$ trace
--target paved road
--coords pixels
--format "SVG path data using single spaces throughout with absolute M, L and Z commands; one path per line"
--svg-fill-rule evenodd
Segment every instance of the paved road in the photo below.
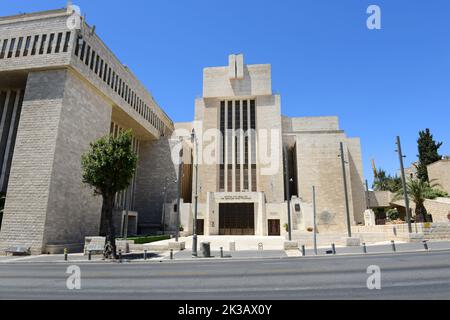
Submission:
M 260 259 L 240 260 L 213 260 L 137 263 L 126 264 L 108 263 L 81 263 L 81 290 L 67 290 L 66 285 L 68 263 L 0 263 L 0 299 L 176 299 L 374 299 L 450 299 L 450 251 L 433 252 L 371 255 L 365 256 L 345 256 L 310 258 Z M 368 276 L 366 267 L 377 264 L 381 269 L 381 290 L 367 290 L 366 283 Z

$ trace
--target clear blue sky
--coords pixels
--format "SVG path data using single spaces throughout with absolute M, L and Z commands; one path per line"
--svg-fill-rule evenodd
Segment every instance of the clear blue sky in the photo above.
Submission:
M 271 63 L 274 90 L 282 95 L 282 112 L 288 116 L 309 116 L 338 115 L 342 127 L 349 135 L 361 137 L 365 177 L 372 181 L 371 158 L 380 166 L 395 174 L 398 167 L 398 159 L 395 153 L 395 139 L 398 134 L 402 137 L 407 163 L 415 160 L 417 152 L 416 142 L 419 130 L 429 127 L 438 141 L 445 141 L 440 153 L 450 154 L 450 1 L 446 0 L 242 0 L 130 0 L 126 1 L 86 0 L 73 0 L 86 15 L 89 24 L 95 24 L 97 33 L 124 63 L 128 65 L 153 94 L 159 103 L 174 121 L 189 121 L 193 119 L 194 99 L 202 92 L 202 71 L 203 67 L 226 65 L 229 53 L 245 53 L 246 63 Z M 0 0 L 0 15 L 5 15 L 64 7 L 66 0 Z M 366 9 L 371 4 L 380 5 L 382 12 L 382 31 L 371 31 L 366 28 Z

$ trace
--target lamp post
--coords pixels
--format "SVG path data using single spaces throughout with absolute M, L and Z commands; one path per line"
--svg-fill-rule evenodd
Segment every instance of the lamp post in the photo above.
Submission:
M 408 224 L 408 231 L 411 235 L 412 231 L 411 218 L 409 203 L 409 199 L 407 189 L 405 173 L 403 161 L 404 155 L 403 157 L 402 151 L 400 138 L 401 137 L 397 136 L 397 143 L 396 141 L 397 146 L 397 150 L 399 157 L 401 174 L 402 180 L 402 184 L 405 201 L 406 216 Z
M 197 229 L 198 207 L 198 140 L 196 134 L 195 129 L 193 129 L 191 135 L 191 142 L 193 143 L 195 150 L 195 191 L 194 214 L 193 233 L 192 254 L 192 256 L 196 257 L 197 255 Z
M 176 225 L 176 242 L 180 241 L 179 240 L 180 222 L 180 208 L 181 187 L 183 172 L 183 145 L 182 147 L 183 138 L 180 137 L 180 143 L 181 149 L 179 155 L 179 164 L 178 177 L 178 181 L 177 186 L 178 184 L 177 204 Z
M 344 151 L 343 142 L 340 142 L 340 154 L 342 167 L 343 175 L 344 192 L 345 196 L 345 205 L 346 211 L 347 225 L 348 237 L 350 238 L 352 237 L 351 228 L 349 204 L 348 190 L 347 187 L 347 180 L 345 164 L 346 164 L 344 157 Z

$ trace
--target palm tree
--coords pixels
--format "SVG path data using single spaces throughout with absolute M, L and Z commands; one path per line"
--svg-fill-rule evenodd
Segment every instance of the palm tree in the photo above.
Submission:
M 407 182 L 406 187 L 408 196 L 415 204 L 415 210 L 416 220 L 418 217 L 422 217 L 424 222 L 428 222 L 428 214 L 424 204 L 426 199 L 430 198 L 429 194 L 432 194 L 434 189 L 440 185 L 433 182 L 434 180 L 429 182 L 423 181 L 417 178 L 410 178 Z M 396 193 L 392 201 L 396 201 L 404 198 L 403 190 L 396 191 Z

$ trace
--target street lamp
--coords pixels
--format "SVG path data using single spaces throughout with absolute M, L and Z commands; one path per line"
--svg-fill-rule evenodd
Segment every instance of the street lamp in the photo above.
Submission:
M 404 196 L 405 203 L 406 215 L 408 226 L 408 231 L 410 235 L 412 233 L 411 218 L 408 193 L 407 191 L 407 187 L 405 173 L 403 159 L 405 157 L 402 152 L 400 136 L 397 136 L 397 150 L 399 158 L 401 175 L 402 181 L 402 185 Z
M 196 257 L 197 255 L 197 229 L 198 207 L 198 140 L 196 134 L 195 129 L 193 129 L 191 135 L 191 142 L 193 143 L 195 150 L 195 192 L 194 213 L 193 235 L 192 252 L 192 256 Z
M 350 238 L 352 237 L 351 228 L 351 223 L 349 205 L 349 199 L 347 185 L 347 181 L 346 168 L 345 166 L 347 162 L 345 161 L 344 154 L 344 149 L 343 142 L 340 142 L 340 155 L 342 168 L 343 176 L 344 191 L 345 197 L 345 207 L 346 211 L 347 227 L 348 237 Z
M 180 145 L 181 147 L 179 155 L 179 160 L 178 179 L 177 184 L 178 188 L 177 199 L 177 205 L 176 226 L 176 242 L 180 241 L 179 240 L 180 222 L 180 212 L 181 210 L 180 206 L 181 188 L 183 173 L 183 148 L 182 144 L 184 138 L 180 137 Z

